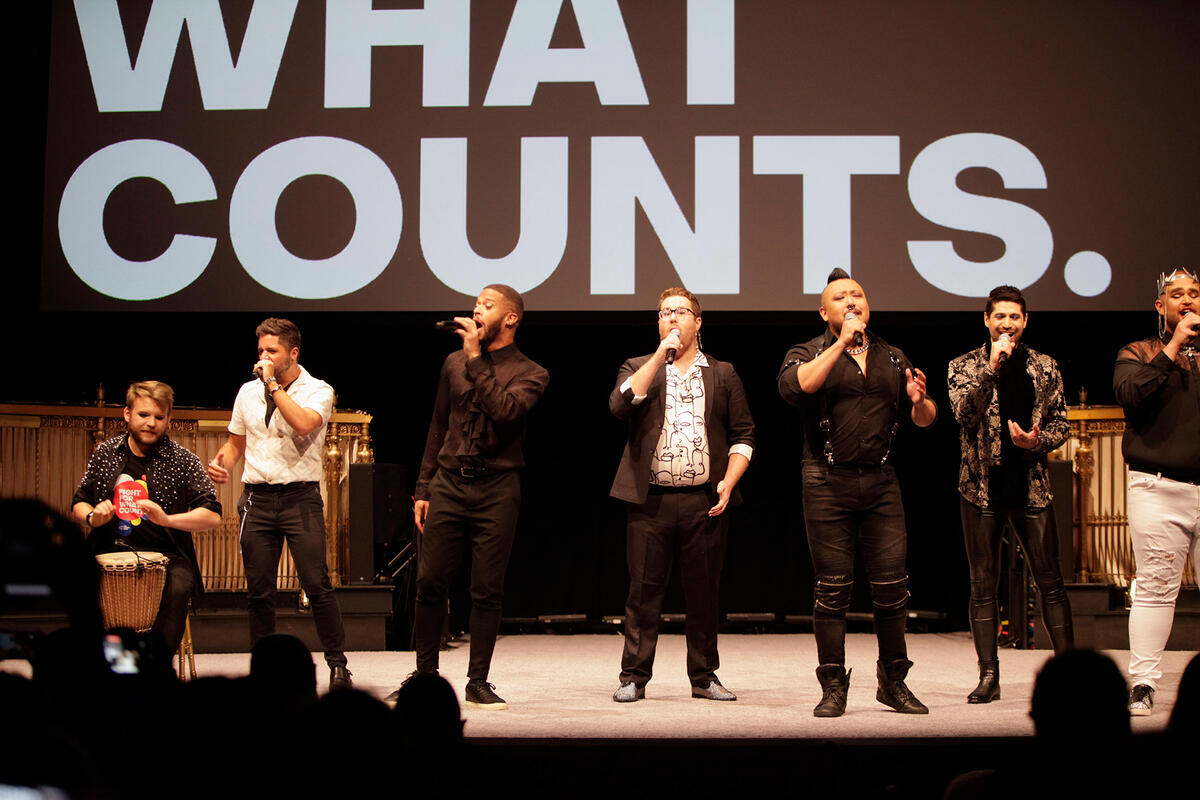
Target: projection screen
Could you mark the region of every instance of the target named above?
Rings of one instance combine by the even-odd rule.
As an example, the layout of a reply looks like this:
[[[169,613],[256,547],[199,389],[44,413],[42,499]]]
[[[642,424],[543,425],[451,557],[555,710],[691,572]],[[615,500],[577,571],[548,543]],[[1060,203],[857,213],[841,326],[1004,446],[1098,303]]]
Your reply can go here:
[[[990,288],[1003,282],[1022,287],[1038,310],[1121,310],[1147,307],[1159,271],[1195,262],[1190,242],[1198,199],[1197,96],[1199,9],[1186,2],[799,2],[795,0],[375,0],[176,1],[58,0],[52,11],[41,298],[45,310],[259,311],[324,310],[417,311],[460,307],[486,283],[506,282],[525,294],[528,308],[574,312],[652,307],[662,286],[683,283],[715,310],[768,311],[813,307],[829,269],[842,266],[867,286],[876,310],[975,310]]]

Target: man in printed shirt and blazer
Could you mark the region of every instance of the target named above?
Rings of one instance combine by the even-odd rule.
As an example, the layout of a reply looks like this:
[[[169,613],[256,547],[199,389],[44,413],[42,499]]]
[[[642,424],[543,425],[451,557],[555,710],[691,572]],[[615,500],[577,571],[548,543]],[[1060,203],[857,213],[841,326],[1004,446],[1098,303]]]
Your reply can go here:
[[[664,290],[657,306],[659,346],[652,354],[627,360],[620,369],[608,404],[613,414],[629,423],[626,446],[610,494],[628,503],[627,551],[630,585],[625,618],[625,639],[619,687],[612,697],[617,702],[632,702],[645,697],[645,685],[651,678],[662,603],[668,585],[674,552],[677,548],[686,603],[687,668],[694,698],[731,701],[737,697],[717,680],[718,587],[725,554],[729,505],[738,503],[737,485],[753,454],[754,426],[740,378],[732,366],[700,352],[701,305],[696,296],[681,286]]]

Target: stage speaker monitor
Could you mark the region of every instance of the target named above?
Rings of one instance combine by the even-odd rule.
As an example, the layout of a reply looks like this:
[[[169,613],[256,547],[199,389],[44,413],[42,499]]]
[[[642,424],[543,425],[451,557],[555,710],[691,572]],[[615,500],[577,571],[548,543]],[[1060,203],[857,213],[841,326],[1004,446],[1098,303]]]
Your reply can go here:
[[[1060,567],[1063,578],[1066,583],[1075,583],[1075,552],[1073,528],[1074,506],[1074,479],[1072,462],[1065,460],[1048,460],[1050,487],[1054,497],[1053,509],[1058,535]]]
[[[389,543],[398,538],[411,538],[412,532],[411,504],[403,465],[383,463],[354,463],[349,466],[349,552],[345,578],[350,585],[371,584],[377,572],[376,559],[376,545]]]

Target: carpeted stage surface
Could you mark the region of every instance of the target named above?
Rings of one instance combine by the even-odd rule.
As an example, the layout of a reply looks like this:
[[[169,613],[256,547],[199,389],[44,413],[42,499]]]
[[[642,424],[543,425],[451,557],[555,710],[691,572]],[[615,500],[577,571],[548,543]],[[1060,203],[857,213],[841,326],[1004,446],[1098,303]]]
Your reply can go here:
[[[849,634],[847,642],[847,666],[853,669],[847,714],[837,719],[815,719],[810,712],[821,696],[815,676],[816,649],[812,635],[722,635],[720,679],[739,696],[735,703],[692,699],[685,669],[685,644],[682,635],[662,635],[658,648],[655,677],[647,687],[647,699],[631,704],[615,704],[610,697],[616,688],[623,639],[617,635],[527,635],[502,637],[496,647],[490,678],[509,705],[508,711],[486,711],[463,707],[466,737],[481,740],[561,739],[604,740],[657,739],[722,740],[836,739],[847,740],[1001,737],[1033,735],[1028,706],[1036,674],[1049,651],[1001,649],[1002,701],[972,707],[964,701],[978,680],[974,652],[968,633],[946,634],[910,634],[907,645],[915,665],[906,683],[930,709],[929,716],[899,715],[875,700],[875,640],[871,634]],[[352,652],[348,655],[356,686],[382,699],[414,668],[413,652]],[[1193,653],[1168,650],[1164,659],[1164,677],[1152,717],[1132,719],[1134,733],[1161,730],[1166,724],[1182,670]],[[249,666],[249,654],[203,655],[195,656],[199,675],[245,675]],[[464,642],[441,654],[441,673],[451,681],[462,700],[469,646]],[[1128,651],[1107,651],[1124,672]],[[327,675],[318,653],[318,679],[323,692]]]

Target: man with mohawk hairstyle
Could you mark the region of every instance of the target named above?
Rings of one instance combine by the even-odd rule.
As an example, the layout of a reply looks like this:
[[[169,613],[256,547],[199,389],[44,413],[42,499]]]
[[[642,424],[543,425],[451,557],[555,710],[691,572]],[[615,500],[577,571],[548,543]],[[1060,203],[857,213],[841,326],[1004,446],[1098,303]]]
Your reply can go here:
[[[1180,268],[1159,277],[1157,288],[1158,336],[1125,345],[1117,357],[1114,376],[1114,395],[1125,410],[1126,424],[1121,450],[1129,469],[1126,506],[1136,567],[1129,621],[1130,661],[1128,670],[1132,686],[1128,707],[1132,716],[1150,716],[1161,673],[1159,663],[1173,624],[1174,610],[1189,550],[1195,565],[1200,563],[1200,370],[1196,355],[1197,335],[1200,331],[1200,284],[1194,271]]]
[[[818,717],[838,717],[845,712],[850,673],[845,669],[845,620],[852,596],[854,551],[861,551],[870,584],[879,650],[876,699],[901,713],[924,714],[929,712],[903,682],[913,662],[908,660],[905,639],[907,588],[905,519],[897,478],[889,459],[896,432],[905,416],[919,427],[929,427],[937,417],[937,405],[926,396],[925,376],[899,351],[866,329],[871,314],[863,287],[842,269],[834,269],[822,294],[819,312],[829,328],[819,336],[789,349],[777,381],[781,397],[801,410],[804,420],[803,469],[803,511],[815,572],[814,630],[819,660],[817,675],[824,695],[812,713]]]

